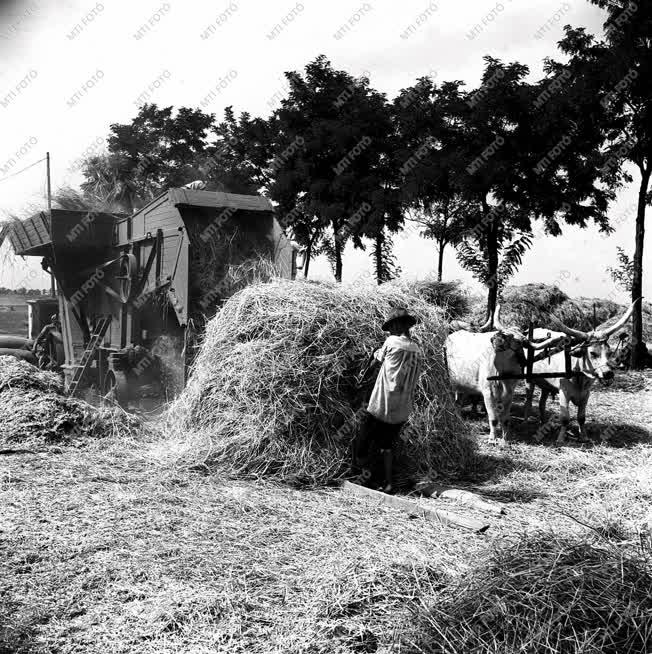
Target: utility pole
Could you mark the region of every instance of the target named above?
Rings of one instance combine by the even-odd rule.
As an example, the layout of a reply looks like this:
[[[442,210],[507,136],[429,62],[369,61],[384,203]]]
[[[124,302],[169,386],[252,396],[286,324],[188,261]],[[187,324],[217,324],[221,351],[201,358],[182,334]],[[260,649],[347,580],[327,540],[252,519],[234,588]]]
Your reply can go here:
[[[46,154],[46,163],[47,185],[47,200],[48,212],[51,212],[51,186],[50,163],[50,154],[48,151]]]
[[[50,236],[52,249],[54,246],[52,235],[52,215],[51,211],[52,207],[51,196],[51,185],[50,162],[50,153],[46,152],[46,167],[47,189],[47,200],[48,216],[50,224]],[[50,273],[51,279],[51,296],[56,298],[55,278],[53,272]]]

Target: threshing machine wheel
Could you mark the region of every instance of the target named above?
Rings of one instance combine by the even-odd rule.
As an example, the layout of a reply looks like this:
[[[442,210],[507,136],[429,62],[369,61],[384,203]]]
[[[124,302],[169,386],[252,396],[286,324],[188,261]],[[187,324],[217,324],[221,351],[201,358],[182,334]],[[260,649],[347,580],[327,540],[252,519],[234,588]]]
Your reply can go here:
[[[129,398],[129,383],[126,374],[120,371],[109,370],[104,378],[103,389],[103,394],[105,398],[109,399],[118,404],[122,404],[127,402]]]
[[[119,284],[119,293],[121,301],[124,303],[128,302],[131,296],[132,290],[132,283],[136,277],[138,269],[138,264],[135,255],[127,253],[121,256],[119,264],[119,273],[116,277]]]

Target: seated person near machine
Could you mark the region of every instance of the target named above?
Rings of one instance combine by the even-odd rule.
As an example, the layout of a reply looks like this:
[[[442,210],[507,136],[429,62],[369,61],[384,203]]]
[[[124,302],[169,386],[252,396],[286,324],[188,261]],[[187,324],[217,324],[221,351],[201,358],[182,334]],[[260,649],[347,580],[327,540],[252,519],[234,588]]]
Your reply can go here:
[[[45,325],[35,340],[31,351],[37,356],[39,368],[46,369],[58,369],[63,359],[62,352],[63,340],[61,330],[61,325],[57,314],[53,314],[50,319],[50,323]]]

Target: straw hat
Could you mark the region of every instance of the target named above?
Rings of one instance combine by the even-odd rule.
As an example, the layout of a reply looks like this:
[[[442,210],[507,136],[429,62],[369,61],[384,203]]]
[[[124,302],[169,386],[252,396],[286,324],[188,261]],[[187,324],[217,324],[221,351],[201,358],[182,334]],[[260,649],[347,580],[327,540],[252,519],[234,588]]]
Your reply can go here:
[[[411,315],[410,315],[405,307],[398,307],[391,310],[387,318],[382,326],[383,331],[387,331],[391,323],[397,320],[403,320],[411,327],[417,323],[417,319]]]

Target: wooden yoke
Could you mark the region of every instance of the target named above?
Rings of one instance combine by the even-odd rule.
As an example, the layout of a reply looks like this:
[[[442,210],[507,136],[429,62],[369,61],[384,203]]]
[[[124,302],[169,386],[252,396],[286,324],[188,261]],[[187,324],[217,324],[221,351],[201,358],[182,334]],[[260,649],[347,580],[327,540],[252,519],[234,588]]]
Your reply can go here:
[[[534,350],[531,345],[533,338],[534,326],[534,322],[531,316],[528,327],[528,337],[527,356],[526,375],[526,379],[530,379],[533,373],[534,354]]]
[[[539,351],[536,355],[534,349],[531,344],[533,340],[534,322],[531,318],[528,327],[528,344],[526,348],[527,353],[525,371],[523,374],[503,374],[486,377],[489,381],[512,380],[524,380],[528,383],[535,379],[558,378],[565,378],[570,379],[572,376],[571,343],[569,338],[564,339],[563,345],[564,359],[564,371],[556,372],[534,373],[533,366],[535,362],[549,357],[562,351],[558,345]]]

